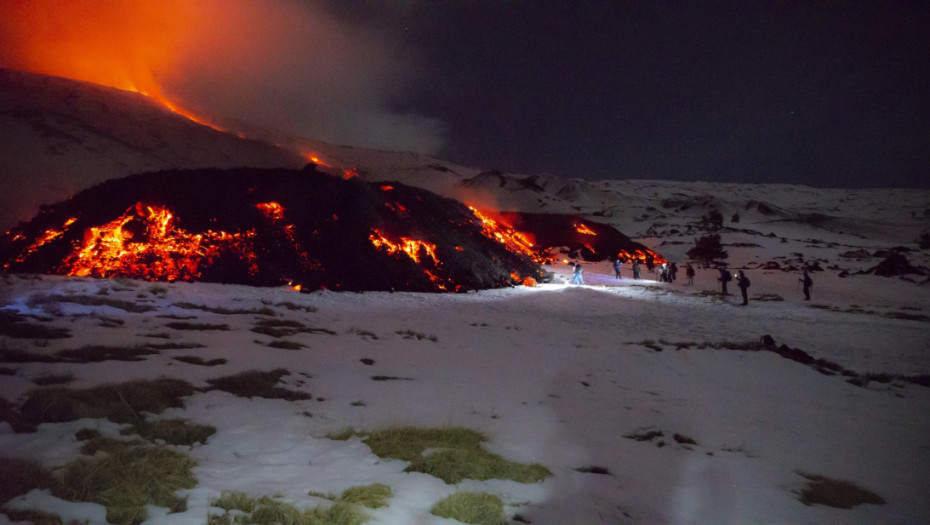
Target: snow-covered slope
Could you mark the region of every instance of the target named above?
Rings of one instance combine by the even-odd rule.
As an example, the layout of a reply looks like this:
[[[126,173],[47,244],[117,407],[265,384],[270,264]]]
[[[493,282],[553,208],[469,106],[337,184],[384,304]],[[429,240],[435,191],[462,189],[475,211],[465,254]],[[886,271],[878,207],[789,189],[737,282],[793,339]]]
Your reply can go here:
[[[614,278],[607,264],[587,266],[587,286],[569,286],[562,265],[556,283],[459,295],[314,292],[222,285],[7,276],[0,281],[0,307],[6,315],[20,314],[25,322],[68,330],[70,339],[35,340],[2,337],[0,396],[15,406],[52,378],[71,389],[136,379],[176,378],[202,389],[211,380],[250,370],[288,370],[278,386],[304,395],[303,400],[245,398],[221,391],[200,391],[184,398],[184,406],[146,417],[151,420],[181,418],[218,430],[202,445],[172,447],[195,459],[196,488],[178,492],[188,503],[181,513],[150,506],[146,524],[201,525],[224,510],[210,505],[226,490],[257,497],[269,495],[300,508],[331,504],[318,494],[338,494],[350,487],[380,483],[392,488],[386,507],[365,510],[373,524],[451,524],[429,512],[434,503],[457,491],[486,492],[502,498],[510,521],[540,525],[574,523],[921,523],[930,520],[925,477],[930,468],[930,388],[894,378],[930,374],[927,294],[904,281],[890,279],[885,286],[861,288],[852,280],[817,275],[813,303],[804,304],[790,274],[754,272],[750,306],[713,296],[715,272],[699,270],[695,286]],[[349,426],[361,433],[407,425],[428,428],[462,426],[487,435],[489,450],[511,461],[543,464],[553,475],[540,483],[465,480],[451,485],[429,475],[404,471],[409,462],[378,458],[360,438],[332,438]],[[36,432],[16,432],[0,421],[0,458],[32,459],[56,469],[82,457],[77,431],[89,428],[119,440],[121,426],[99,418],[40,425]],[[880,496],[886,502],[843,509],[799,502],[808,474],[846,481]],[[7,509],[32,509],[102,524],[105,510],[100,504],[65,502],[39,489],[7,502]],[[873,374],[863,387],[849,383],[850,375],[828,375],[769,351],[745,350],[765,335],[857,374]],[[96,347],[156,350],[135,361],[53,362],[60,351]],[[252,331],[269,322],[315,330],[282,337]]]
[[[194,122],[169,111],[141,95],[72,80],[4,69],[0,69],[0,175],[4,182],[4,190],[0,196],[0,228],[6,229],[35,215],[39,206],[64,200],[80,190],[109,179],[136,173],[176,168],[219,167],[302,167],[306,161],[295,153],[258,141],[243,139]]]

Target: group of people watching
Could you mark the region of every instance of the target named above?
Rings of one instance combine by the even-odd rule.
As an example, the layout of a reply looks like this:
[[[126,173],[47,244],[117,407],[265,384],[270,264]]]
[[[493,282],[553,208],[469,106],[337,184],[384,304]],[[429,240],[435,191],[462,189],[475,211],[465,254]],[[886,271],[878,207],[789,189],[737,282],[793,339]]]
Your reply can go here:
[[[731,275],[726,267],[720,267],[718,280],[721,284],[721,292],[723,296],[730,295],[727,290],[727,284],[735,278],[743,300],[742,305],[748,305],[748,289],[752,283],[743,270],[739,270],[736,274]],[[676,262],[659,264],[656,274],[658,281],[672,283],[677,280],[678,267]],[[813,282],[806,268],[804,269],[802,278],[798,279],[803,284],[804,301],[810,300],[810,292]],[[583,270],[581,263],[572,263],[574,267],[572,283],[584,285]],[[693,285],[696,271],[689,261],[685,266],[687,285]],[[641,279],[641,269],[639,260],[634,260],[632,267],[634,279]],[[615,275],[617,279],[622,279],[621,269],[622,263],[618,258],[614,263]],[[646,261],[650,271],[655,271],[655,266],[650,259]]]

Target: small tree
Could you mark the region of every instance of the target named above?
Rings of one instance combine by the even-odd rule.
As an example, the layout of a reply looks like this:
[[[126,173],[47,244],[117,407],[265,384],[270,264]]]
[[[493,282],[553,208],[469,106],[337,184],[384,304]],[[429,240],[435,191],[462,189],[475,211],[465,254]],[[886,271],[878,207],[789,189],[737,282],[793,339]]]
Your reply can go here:
[[[723,250],[719,234],[711,234],[696,239],[694,247],[686,253],[689,258],[702,261],[705,268],[709,266],[716,259],[726,259],[729,253]]]

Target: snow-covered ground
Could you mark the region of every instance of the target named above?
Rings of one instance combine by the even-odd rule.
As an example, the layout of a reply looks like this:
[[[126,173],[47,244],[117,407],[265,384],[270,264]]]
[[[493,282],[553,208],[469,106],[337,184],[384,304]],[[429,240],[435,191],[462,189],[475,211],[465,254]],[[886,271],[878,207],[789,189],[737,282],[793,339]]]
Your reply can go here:
[[[172,514],[152,508],[149,524],[204,524],[212,501],[224,491],[281,495],[298,506],[315,506],[324,501],[307,493],[336,493],[355,485],[385,483],[394,491],[387,507],[369,510],[373,523],[453,523],[430,514],[431,505],[455,491],[488,491],[504,499],[507,513],[535,523],[918,523],[930,521],[930,500],[926,496],[930,457],[930,388],[899,381],[856,386],[770,352],[698,348],[699,343],[753,342],[765,335],[854,371],[911,375],[930,374],[930,298],[922,286],[896,279],[815,275],[814,301],[804,303],[793,273],[754,271],[749,307],[714,296],[716,272],[700,269],[694,287],[625,278],[617,281],[604,263],[587,265],[587,286],[568,286],[568,266],[556,265],[554,283],[457,295],[398,293],[300,293],[229,285],[96,280],[44,276],[36,280],[7,275],[0,283],[0,307],[27,315],[54,315],[50,325],[69,328],[74,336],[44,345],[2,337],[2,348],[44,354],[95,344],[132,348],[168,334],[169,342],[203,343],[203,348],[166,350],[136,362],[2,364],[15,373],[0,377],[0,395],[16,405],[41,376],[73,374],[72,389],[139,378],[179,378],[203,388],[207,380],[247,370],[288,369],[284,387],[312,394],[312,400],[243,399],[218,390],[188,396],[184,408],[167,410],[160,418],[182,418],[218,428],[206,444],[184,450],[197,460],[197,487],[186,492],[188,511]],[[453,486],[424,474],[405,473],[406,462],[378,459],[358,437],[341,442],[326,437],[349,426],[361,432],[403,425],[430,427],[463,426],[487,435],[489,449],[512,461],[544,464],[554,475],[539,484],[466,480]],[[60,466],[80,456],[75,431],[89,427],[117,436],[116,425],[100,419],[41,425],[36,433],[16,433],[0,422],[2,456],[35,459],[49,467]],[[797,498],[806,481],[800,472],[850,481],[885,498],[886,505],[862,504],[848,510],[802,504]],[[267,347],[272,338],[250,331],[262,314],[218,314],[179,306],[179,302],[241,310],[272,308],[276,319],[290,319],[337,333],[304,333],[285,338],[307,346],[299,351]],[[37,508],[71,518],[103,520],[102,506],[61,502],[38,490],[7,504],[12,508]],[[29,307],[31,297],[47,294],[102,297],[155,306],[153,311],[134,314],[118,308],[61,302],[57,306]],[[229,324],[230,331],[170,330],[165,315],[193,316],[192,322]],[[172,359],[184,355],[227,360],[222,366],[199,366]],[[642,442],[624,436],[660,430],[665,438]],[[274,305],[282,303],[319,308],[312,313]],[[694,439],[695,445],[680,444],[671,438],[675,433]],[[889,319],[888,312],[903,312],[922,319]],[[752,300],[758,294],[775,294],[785,300]],[[578,471],[592,466],[605,468],[609,475]],[[417,341],[398,333],[408,331],[428,336]],[[372,375],[405,379],[375,382]]]

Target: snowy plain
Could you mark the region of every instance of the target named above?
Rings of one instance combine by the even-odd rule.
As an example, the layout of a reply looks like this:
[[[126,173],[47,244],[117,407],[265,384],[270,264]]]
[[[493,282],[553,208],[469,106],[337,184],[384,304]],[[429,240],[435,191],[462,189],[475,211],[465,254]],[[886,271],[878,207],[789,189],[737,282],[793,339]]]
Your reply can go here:
[[[267,289],[203,283],[155,283],[42,276],[39,280],[7,275],[2,281],[0,307],[23,314],[48,315],[29,306],[32,295],[62,295],[53,325],[69,328],[75,336],[35,348],[28,341],[4,339],[5,348],[47,353],[89,344],[133,347],[167,333],[172,342],[201,343],[203,348],[166,350],[139,362],[23,363],[1,379],[0,395],[14,403],[35,387],[31,380],[51,374],[73,374],[72,388],[144,378],[177,377],[200,387],[209,379],[247,370],[288,369],[284,387],[312,394],[311,400],[243,399],[224,392],[196,393],[158,418],[181,418],[218,428],[208,442],[185,451],[196,460],[197,487],[187,492],[188,510],[173,514],[151,507],[147,524],[203,524],[222,491],[241,491],[255,496],[276,494],[299,507],[327,504],[309,493],[338,493],[354,485],[385,483],[394,490],[386,508],[366,510],[374,523],[455,523],[429,514],[431,505],[455,491],[491,492],[504,499],[507,514],[536,523],[921,523],[930,519],[926,490],[930,465],[930,388],[899,381],[856,386],[770,352],[676,347],[676,343],[752,342],[765,335],[858,372],[930,374],[928,321],[889,318],[879,314],[898,310],[902,295],[925,314],[930,308],[926,292],[910,282],[871,276],[859,278],[886,280],[877,295],[858,298],[872,315],[810,307],[791,282],[798,274],[754,271],[749,306],[740,308],[738,299],[714,297],[716,272],[700,269],[694,286],[648,280],[615,279],[605,262],[586,266],[586,286],[569,286],[567,265],[555,265],[553,283],[464,294],[294,292],[286,288]],[[452,486],[424,474],[403,472],[407,462],[379,459],[358,437],[340,442],[326,437],[349,426],[361,432],[404,425],[430,427],[463,426],[487,435],[489,450],[513,461],[542,463],[554,474],[539,484],[466,480]],[[75,431],[87,427],[118,437],[118,426],[103,419],[41,425],[36,433],[16,433],[0,422],[0,449],[5,457],[32,458],[53,469],[81,455]],[[266,347],[269,338],[249,331],[260,315],[215,313],[177,306],[185,303],[247,311],[287,302],[319,309],[311,313],[273,306],[275,316],[335,331],[290,336],[307,347],[291,351]],[[888,503],[843,509],[803,505],[797,498],[806,481],[800,472],[847,480],[881,495]],[[7,503],[10,508],[37,508],[71,518],[103,524],[103,506],[63,502],[39,490]],[[815,284],[814,305],[841,306],[858,280],[822,277]],[[66,296],[98,295],[156,306],[151,312],[133,313],[108,306],[85,306],[67,302]],[[176,331],[165,328],[165,315],[196,316],[195,322],[229,324],[229,331]],[[172,359],[183,354],[228,361],[221,366],[199,366]],[[663,440],[638,441],[627,436],[661,430]],[[782,294],[784,301],[755,301],[753,294]],[[434,336],[416,340],[399,334],[408,331]],[[678,444],[671,435],[689,436],[696,444]],[[588,467],[603,467],[609,474],[581,472]],[[375,382],[373,375],[404,379]]]

